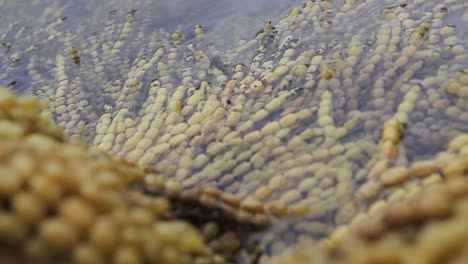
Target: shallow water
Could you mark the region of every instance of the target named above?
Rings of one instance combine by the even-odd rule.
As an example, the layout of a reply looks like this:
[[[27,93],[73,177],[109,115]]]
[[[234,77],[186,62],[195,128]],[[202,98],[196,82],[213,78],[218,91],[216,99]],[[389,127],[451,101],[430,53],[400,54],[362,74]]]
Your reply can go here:
[[[467,68],[467,8],[463,1],[418,1],[414,2],[369,0],[357,3],[347,12],[339,12],[345,1],[333,1],[331,6],[318,7],[318,1],[307,1],[301,9],[296,1],[191,1],[189,5],[181,1],[160,2],[150,1],[42,1],[31,5],[29,1],[3,2],[0,35],[3,46],[0,50],[0,83],[15,91],[40,96],[51,103],[53,119],[64,126],[67,134],[84,138],[91,144],[144,165],[156,165],[163,173],[173,176],[187,188],[202,185],[213,185],[246,198],[266,185],[275,190],[264,202],[280,200],[288,204],[309,206],[312,212],[303,218],[277,222],[268,237],[273,249],[296,242],[305,233],[317,239],[326,236],[337,226],[347,222],[350,218],[337,216],[344,204],[354,200],[354,193],[367,179],[367,173],[379,156],[379,142],[384,122],[398,114],[404,124],[398,158],[389,158],[391,165],[408,166],[415,160],[434,158],[454,135],[468,131],[467,95],[444,89],[448,82],[464,82]],[[274,70],[286,64],[290,68],[277,79],[268,80]],[[192,31],[195,24],[203,25],[206,37],[198,39]],[[267,105],[280,99],[281,103],[263,118],[257,113],[270,109]],[[260,31],[270,18],[277,30]],[[292,113],[292,118],[278,130],[278,121]],[[231,93],[224,92],[229,80],[237,81]],[[446,26],[455,28],[449,38],[441,33]],[[371,202],[357,203],[357,211],[364,211]],[[80,53],[79,63],[70,53],[72,46]],[[422,35],[420,41],[409,41],[418,29]],[[379,196],[385,198],[398,188],[389,188]],[[173,32],[181,33],[182,41],[170,39]],[[183,125],[195,127],[186,138]],[[432,23],[430,27],[417,27],[428,21]],[[168,105],[173,100],[178,101],[182,106]],[[255,81],[264,89],[256,92]],[[165,54],[155,56],[162,46]],[[148,64],[152,57],[157,62]]]
[[[27,35],[40,29],[44,31],[54,23],[58,24],[56,29],[71,32],[76,32],[84,39],[103,30],[107,20],[114,17],[116,23],[124,23],[126,14],[134,13],[140,22],[145,19],[145,33],[152,34],[152,30],[164,29],[170,33],[177,31],[187,36],[183,41],[187,43],[193,40],[190,33],[195,25],[203,25],[206,43],[214,44],[221,49],[233,48],[240,39],[251,39],[263,26],[266,21],[277,21],[301,1],[276,0],[268,1],[264,0],[218,1],[207,0],[185,1],[164,1],[142,0],[131,1],[121,0],[105,1],[83,0],[69,0],[57,1],[43,0],[31,2],[26,0],[12,1],[0,1],[0,40],[3,44],[0,48],[0,55],[4,55],[2,64],[0,68],[5,76],[0,84],[14,87],[16,91],[23,91],[31,81],[24,70],[24,63],[27,59],[23,52],[27,47],[36,46],[39,51],[47,42],[43,33],[38,36]],[[54,49],[50,47],[40,56],[55,56]],[[64,19],[63,23],[56,23],[59,19]]]
[[[8,30],[11,23],[21,26],[39,27],[57,19],[61,16],[67,16],[67,29],[74,30],[80,25],[86,24],[92,26],[87,30],[91,30],[94,23],[96,28],[103,24],[108,17],[114,15],[120,16],[132,10],[144,17],[148,16],[148,24],[155,28],[164,28],[170,32],[174,31],[179,26],[182,31],[190,31],[194,25],[199,24],[206,28],[207,36],[212,41],[220,46],[229,47],[241,39],[251,38],[263,25],[268,20],[276,22],[292,8],[302,2],[297,0],[255,0],[251,1],[247,0],[232,1],[224,0],[217,1],[209,0],[198,0],[190,1],[176,0],[172,1],[138,0],[129,1],[123,0],[104,1],[86,0],[65,0],[59,1],[41,0],[32,2],[27,0],[11,1],[3,0],[0,5],[2,27],[0,31],[0,36]]]

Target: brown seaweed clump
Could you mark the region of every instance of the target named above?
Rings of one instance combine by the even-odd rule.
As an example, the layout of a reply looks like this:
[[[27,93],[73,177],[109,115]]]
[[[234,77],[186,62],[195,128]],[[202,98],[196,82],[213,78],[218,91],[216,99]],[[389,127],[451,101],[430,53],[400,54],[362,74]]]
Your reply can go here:
[[[454,160],[460,164],[457,176],[449,173],[454,172],[453,161],[444,170],[446,176],[442,182],[428,186],[416,196],[390,202],[380,214],[374,215],[353,226],[347,234],[337,243],[330,247],[329,240],[324,240],[322,244],[305,244],[297,246],[272,259],[269,263],[277,264],[284,263],[298,263],[363,264],[375,264],[379,263],[394,264],[430,264],[445,263],[449,264],[464,263],[468,262],[468,156],[466,152],[468,144],[468,134],[464,134],[453,139],[448,148],[455,148],[458,155]],[[421,163],[415,163],[412,168],[418,167]]]
[[[239,252],[246,259],[259,250],[255,247],[250,256],[244,244],[243,252],[239,251],[242,240],[246,234],[269,222],[265,215],[251,214],[255,221],[239,220],[234,216],[247,214],[247,210],[218,204],[216,198],[227,199],[221,192],[201,190],[180,194],[180,186],[173,182],[165,180],[156,170],[149,168],[144,169],[123,160],[117,160],[102,151],[88,148],[86,144],[65,139],[58,127],[50,123],[49,118],[39,112],[46,106],[32,97],[17,97],[6,89],[0,88],[0,260],[4,263],[191,263],[225,263],[235,261]]]

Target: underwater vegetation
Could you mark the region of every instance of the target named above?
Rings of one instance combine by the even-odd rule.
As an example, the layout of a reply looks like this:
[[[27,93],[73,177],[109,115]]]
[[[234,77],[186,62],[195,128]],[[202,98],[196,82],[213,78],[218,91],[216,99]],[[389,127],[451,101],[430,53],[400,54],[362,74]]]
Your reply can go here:
[[[468,257],[463,252],[467,244],[466,203],[468,167],[468,27],[468,4],[461,0],[370,1],[306,1],[290,8],[280,17],[265,19],[259,28],[247,35],[242,19],[230,26],[235,43],[217,39],[227,24],[219,23],[156,27],[150,1],[137,1],[132,8],[113,0],[108,5],[120,7],[101,15],[98,1],[83,1],[83,18],[73,15],[78,5],[43,1],[37,4],[45,12],[31,17],[32,11],[7,3],[0,5],[3,26],[0,30],[0,84],[8,88],[0,91],[0,175],[0,197],[3,204],[0,216],[0,240],[5,251],[21,248],[28,260],[57,261],[64,259],[80,263],[396,263],[462,263]]]

